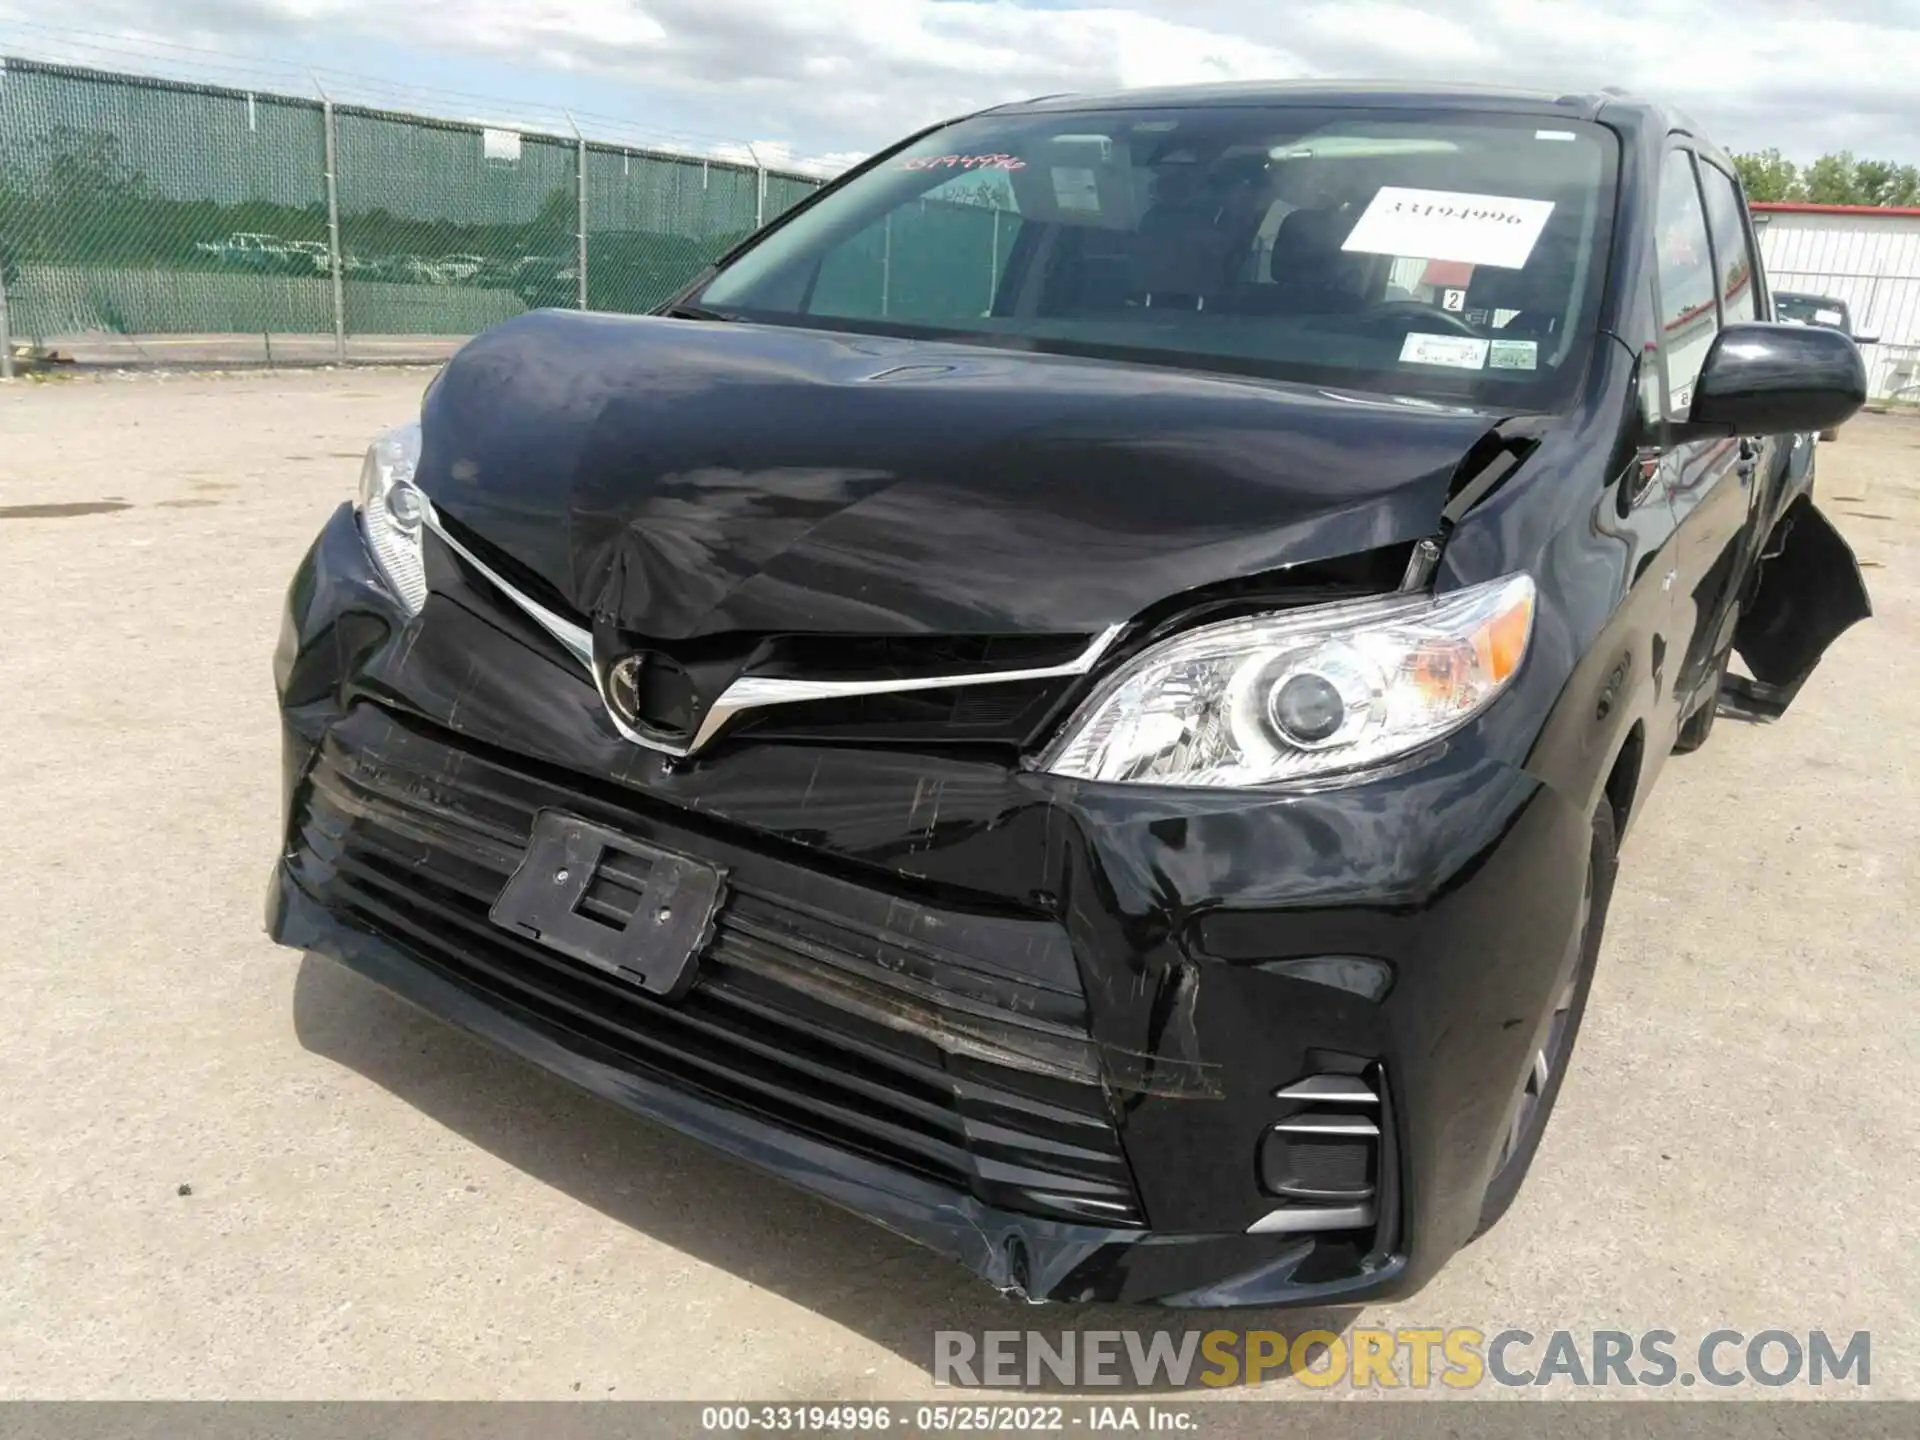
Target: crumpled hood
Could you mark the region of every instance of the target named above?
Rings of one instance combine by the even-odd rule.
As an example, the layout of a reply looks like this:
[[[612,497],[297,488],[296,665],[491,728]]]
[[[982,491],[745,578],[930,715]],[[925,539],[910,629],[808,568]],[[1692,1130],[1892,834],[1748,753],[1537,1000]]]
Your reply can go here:
[[[1453,469],[1494,418],[1250,380],[968,346],[741,324],[536,312],[497,328],[466,346],[435,381],[424,407],[420,479],[439,511],[534,571],[582,614],[661,641],[737,632],[1026,634],[1100,631],[1173,594],[1218,581],[1414,539],[1434,532]]]

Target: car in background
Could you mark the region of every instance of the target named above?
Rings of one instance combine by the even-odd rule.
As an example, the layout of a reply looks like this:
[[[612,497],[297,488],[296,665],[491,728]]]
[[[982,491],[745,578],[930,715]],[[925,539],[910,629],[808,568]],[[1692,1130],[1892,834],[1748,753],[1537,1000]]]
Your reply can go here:
[[[1784,438],[1846,419],[1866,394],[1860,351],[1843,333],[1768,322],[1752,228],[1732,160],[1677,112],[1628,97],[1304,82],[1035,99],[937,126],[880,153],[636,315],[535,310],[470,341],[428,386],[419,415],[379,439],[295,574],[273,666],[283,730],[282,813],[266,915],[276,941],[338,960],[426,1009],[609,1099],[949,1254],[1013,1297],[1194,1306],[1365,1303],[1414,1291],[1509,1208],[1539,1149],[1587,1007],[1620,852],[1669,756],[1704,741],[1737,651],[1749,714],[1778,716],[1870,600],[1844,537],[1787,479]],[[669,252],[639,232],[588,255],[588,298],[652,296]],[[1630,1225],[1664,1180],[1622,1167],[1618,1188],[1552,1223]],[[1607,1111],[1627,1145],[1647,1146],[1656,1104]],[[528,288],[563,294],[567,267],[541,264]]]
[[[705,240],[641,231],[604,230],[590,236],[586,309],[633,314],[649,313],[685,286],[687,277],[705,271],[716,256],[732,248],[741,236],[718,236]],[[579,307],[578,255],[526,256],[516,262],[507,282],[527,309]]]
[[[280,268],[285,264],[289,253],[289,243],[273,235],[257,232],[235,232],[221,241],[195,243],[194,249],[197,253],[209,256],[223,264],[262,271]]]
[[[447,272],[436,262],[411,253],[392,257],[387,271],[395,280],[406,283],[440,286],[448,284]]]
[[[403,281],[408,278],[402,271],[408,257],[389,254],[372,254],[358,257],[350,254],[343,263],[345,275],[364,281],[394,283]]]
[[[490,262],[485,256],[467,253],[444,255],[433,263],[443,278],[441,283],[452,284],[463,284],[473,282],[490,268]]]
[[[1836,297],[1793,291],[1774,291],[1773,298],[1775,318],[1783,323],[1813,325],[1837,330],[1847,335],[1861,347],[1878,343],[1878,336],[1862,335],[1855,331],[1850,309],[1845,301]],[[1837,439],[1837,428],[1822,431],[1817,438],[1830,441]]]
[[[548,308],[572,308],[578,302],[578,279],[577,258],[572,256],[525,255],[512,263],[508,283],[522,304],[529,310]]]
[[[1841,331],[1861,345],[1876,343],[1877,338],[1858,335],[1854,330],[1850,308],[1845,300],[1835,297],[1795,291],[1778,290],[1772,293],[1776,319],[1785,323],[1820,325]]]
[[[289,240],[262,232],[236,232],[219,241],[197,242],[192,249],[198,255],[207,257],[222,265],[250,270],[260,273],[298,276],[327,275],[331,273],[330,249],[325,242],[317,240]]]
[[[284,255],[288,268],[297,273],[305,274],[310,267],[312,272],[324,276],[331,274],[332,265],[329,247],[322,241],[291,241],[286,243]]]

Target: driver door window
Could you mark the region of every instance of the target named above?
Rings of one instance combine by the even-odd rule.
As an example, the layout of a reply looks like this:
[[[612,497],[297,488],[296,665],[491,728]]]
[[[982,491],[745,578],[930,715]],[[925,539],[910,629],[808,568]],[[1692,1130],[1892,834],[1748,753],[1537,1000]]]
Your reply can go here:
[[[1752,321],[1756,316],[1755,270],[1748,242],[1744,205],[1732,179],[1713,164],[1701,164],[1700,171],[1717,268],[1724,324]]]
[[[1666,366],[1668,416],[1683,418],[1689,409],[1697,376],[1718,330],[1717,285],[1705,213],[1690,153],[1678,150],[1669,153],[1663,169],[1656,227],[1661,333]]]

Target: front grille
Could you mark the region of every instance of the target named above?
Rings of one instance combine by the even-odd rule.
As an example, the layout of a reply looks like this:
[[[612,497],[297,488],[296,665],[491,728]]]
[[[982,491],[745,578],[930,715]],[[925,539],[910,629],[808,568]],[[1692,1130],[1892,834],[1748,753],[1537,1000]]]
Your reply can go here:
[[[331,732],[296,803],[291,871],[301,885],[338,915],[395,943],[443,977],[602,1061],[1020,1212],[1113,1225],[1140,1224],[1137,1201],[1106,1107],[1082,993],[1064,932],[1046,919],[955,912],[710,839],[677,832],[601,797],[361,704]],[[525,852],[538,810],[555,808],[728,867],[729,889],[690,993],[670,1003],[491,923],[488,912]]]
[[[1057,710],[1079,682],[1075,677],[867,695],[791,703],[744,714],[728,729],[728,737],[821,743],[921,743],[945,746],[985,743],[1014,748],[1026,744]]]
[[[646,657],[630,678],[613,666],[609,681],[622,714],[664,737],[683,741],[695,727],[692,721],[737,678],[878,682],[1015,672],[1066,665],[1084,653],[1096,637],[1090,634],[984,635],[889,635],[735,632],[670,640],[619,630],[612,636],[613,653]],[[1083,682],[1077,674],[1053,677],[795,701],[742,712],[724,730],[728,740],[988,747],[1017,753],[1050,725]],[[519,592],[577,627],[593,627],[551,583],[469,528],[443,507],[435,512],[447,533]],[[437,538],[428,539],[430,581],[443,590],[456,574],[499,610],[525,619],[517,605]]]

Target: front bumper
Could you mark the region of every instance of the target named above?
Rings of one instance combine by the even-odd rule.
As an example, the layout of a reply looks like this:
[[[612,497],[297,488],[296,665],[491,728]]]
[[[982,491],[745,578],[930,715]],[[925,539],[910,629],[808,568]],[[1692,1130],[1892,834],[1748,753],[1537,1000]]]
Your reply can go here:
[[[1589,841],[1586,816],[1547,785],[1462,743],[1408,774],[1317,794],[1199,794],[1074,784],[953,757],[794,744],[723,745],[695,764],[671,767],[620,739],[578,671],[446,553],[429,554],[434,595],[420,620],[404,622],[371,572],[350,508],[341,507],[295,576],[276,669],[285,726],[287,832],[269,893],[268,929],[282,943],[331,955],[433,1012],[622,1104],[815,1191],[960,1261],[1003,1290],[1037,1299],[1264,1305],[1378,1298],[1415,1290],[1474,1230],[1506,1117],[1574,921]],[[560,810],[728,868],[731,890],[685,999],[661,1002],[489,924],[488,913],[544,808]],[[1294,1108],[1274,1091],[1326,1072],[1363,1076],[1387,1098],[1367,1218],[1343,1230],[1272,1234],[1275,1215],[1300,1206],[1271,1192],[1258,1161],[1266,1134]]]

